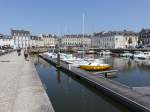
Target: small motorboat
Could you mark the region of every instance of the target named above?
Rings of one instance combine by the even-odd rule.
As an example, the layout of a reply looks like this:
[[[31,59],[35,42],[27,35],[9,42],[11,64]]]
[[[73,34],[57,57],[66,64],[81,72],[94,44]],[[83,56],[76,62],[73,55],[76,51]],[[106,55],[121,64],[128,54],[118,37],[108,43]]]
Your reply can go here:
[[[134,58],[145,59],[150,59],[150,52],[143,52],[139,51],[141,52],[137,52],[134,54]]]
[[[72,64],[72,66],[76,67],[80,67],[82,65],[88,65],[89,63],[90,62],[83,60],[79,60],[81,61],[74,61]]]
[[[45,52],[47,53],[42,53],[45,55],[49,57],[50,58],[57,58],[57,54],[52,52]]]
[[[85,65],[80,65],[80,69],[86,70],[89,71],[98,71],[107,70],[111,68],[113,68],[108,64],[101,63],[95,62],[90,62],[89,64]]]
[[[104,51],[103,49],[100,53],[101,57],[103,55],[110,55],[112,53],[108,50]]]
[[[88,50],[87,49],[86,54],[94,54],[97,53],[93,50]]]
[[[125,52],[122,54],[119,55],[122,57],[132,57],[133,55],[133,54],[128,52],[127,50],[126,52]]]

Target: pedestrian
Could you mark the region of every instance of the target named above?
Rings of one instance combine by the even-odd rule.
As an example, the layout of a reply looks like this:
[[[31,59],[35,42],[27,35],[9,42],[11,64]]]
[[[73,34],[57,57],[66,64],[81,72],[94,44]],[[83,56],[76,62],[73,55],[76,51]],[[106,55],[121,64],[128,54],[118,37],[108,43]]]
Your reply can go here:
[[[18,56],[22,55],[21,54],[21,48],[18,48],[17,51]]]
[[[24,52],[24,57],[27,62],[28,60],[27,61],[28,56],[28,51],[26,49]]]

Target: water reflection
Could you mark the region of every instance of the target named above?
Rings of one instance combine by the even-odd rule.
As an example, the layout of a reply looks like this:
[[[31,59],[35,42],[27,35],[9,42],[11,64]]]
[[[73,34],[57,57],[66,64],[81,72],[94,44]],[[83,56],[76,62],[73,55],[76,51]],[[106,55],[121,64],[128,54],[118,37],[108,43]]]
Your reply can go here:
[[[148,60],[133,59],[122,57],[114,57],[108,56],[102,55],[104,56],[89,54],[91,55],[86,55],[86,57],[87,57],[104,58],[104,62],[109,64],[114,68],[112,69],[119,70],[116,75],[118,77],[111,79],[117,81],[124,84],[132,87],[137,86],[150,86],[150,59]]]
[[[114,69],[120,70],[124,71],[136,68],[134,61],[130,60],[132,59],[117,58],[109,58],[109,60],[112,60],[112,63],[111,63]]]
[[[39,63],[36,66],[36,68],[43,83],[46,85],[47,89],[48,96],[49,96],[51,100],[53,105],[56,112],[128,112],[130,111],[126,108],[115,102],[95,89],[86,84],[82,81],[79,79],[68,74],[64,73],[59,70],[56,70],[56,68],[50,65],[46,62],[40,59]]]
[[[88,85],[87,85],[78,79],[66,73],[64,73],[50,65],[48,63],[41,59],[40,58],[38,63],[37,61],[36,67],[42,81],[46,86],[47,88],[47,92],[50,98],[51,99],[56,112],[96,112],[100,111],[105,112],[129,112],[129,110],[115,102],[98,91]],[[123,58],[116,57],[104,56],[103,57],[96,55],[92,55],[95,57],[100,58],[104,58],[104,61],[109,64],[113,66],[113,69],[115,69],[119,70],[117,74],[117,77],[112,79],[113,80],[120,82],[129,86],[150,86],[150,71],[149,60],[143,60]]]
[[[119,70],[118,74],[117,72],[117,77],[111,80],[115,80],[120,82],[129,86],[150,86],[150,67],[149,60],[132,59],[127,58],[111,57],[106,59],[105,58],[106,62],[107,62],[113,66],[113,69]]]
[[[61,79],[60,68],[58,68],[56,69],[57,73],[57,81],[59,85],[61,83]]]

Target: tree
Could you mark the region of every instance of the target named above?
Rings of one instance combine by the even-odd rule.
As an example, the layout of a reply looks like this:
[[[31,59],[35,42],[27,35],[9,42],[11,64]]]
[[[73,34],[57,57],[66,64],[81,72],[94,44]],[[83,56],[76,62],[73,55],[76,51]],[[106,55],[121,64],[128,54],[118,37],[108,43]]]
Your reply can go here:
[[[143,44],[144,44],[144,42],[142,38],[139,38],[138,41],[138,45]]]
[[[130,45],[132,42],[132,38],[130,37],[129,36],[128,44]]]

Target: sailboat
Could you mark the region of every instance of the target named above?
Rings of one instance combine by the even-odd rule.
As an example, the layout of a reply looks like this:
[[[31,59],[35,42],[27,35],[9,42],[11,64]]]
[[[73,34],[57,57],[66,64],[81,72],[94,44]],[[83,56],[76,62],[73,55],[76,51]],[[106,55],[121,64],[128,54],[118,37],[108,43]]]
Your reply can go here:
[[[94,61],[87,61],[87,62],[82,64],[80,61],[80,65],[79,68],[84,70],[93,71],[107,70],[111,68],[112,67],[108,64],[105,64],[102,60],[100,61],[92,60]],[[83,33],[82,31],[83,35],[82,43],[83,47],[83,59],[84,57],[84,22],[85,14],[83,14],[83,18],[82,29]]]

